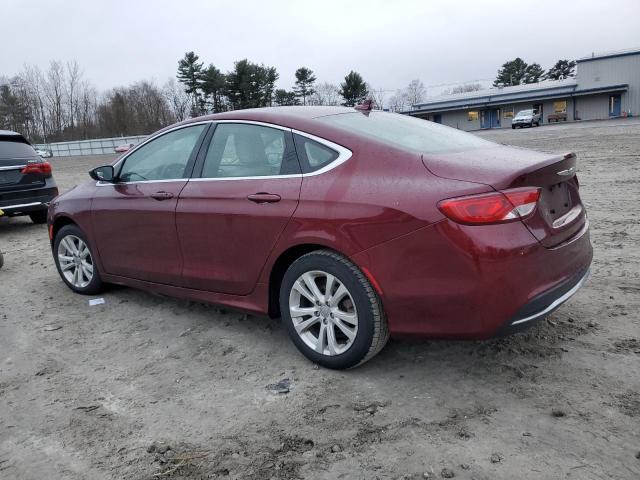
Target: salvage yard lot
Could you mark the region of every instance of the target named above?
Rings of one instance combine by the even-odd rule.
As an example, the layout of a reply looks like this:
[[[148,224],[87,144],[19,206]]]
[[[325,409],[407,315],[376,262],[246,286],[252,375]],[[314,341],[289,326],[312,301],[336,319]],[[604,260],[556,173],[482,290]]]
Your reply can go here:
[[[640,120],[625,120],[554,125],[531,129],[480,132],[481,136],[501,142],[551,152],[576,151],[582,197],[588,208],[594,253],[590,280],[570,302],[528,333],[486,342],[449,342],[392,340],[383,352],[362,367],[344,373],[317,368],[298,353],[278,321],[254,317],[191,302],[161,298],[131,289],[113,288],[104,295],[105,305],[89,306],[88,298],[74,294],[58,278],[51,255],[45,226],[32,225],[27,218],[0,219],[0,249],[5,252],[5,265],[0,272],[0,478],[136,479],[141,478],[319,478],[326,479],[425,478],[425,471],[434,479],[453,473],[456,479],[640,479]],[[53,158],[54,173],[62,191],[88,178],[85,171],[111,160],[110,156]],[[266,387],[287,378],[290,382],[288,393],[275,393]]]

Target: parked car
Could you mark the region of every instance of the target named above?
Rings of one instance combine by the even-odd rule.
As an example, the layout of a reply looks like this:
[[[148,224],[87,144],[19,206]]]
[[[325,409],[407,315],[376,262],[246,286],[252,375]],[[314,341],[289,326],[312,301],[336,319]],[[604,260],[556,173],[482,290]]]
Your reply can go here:
[[[41,158],[27,140],[20,134],[12,131],[0,130],[0,207],[6,216],[28,215],[34,223],[45,223],[47,218],[47,209],[50,202],[58,193],[58,189],[52,174],[51,164]]]
[[[538,111],[533,109],[529,109],[527,110],[523,110],[518,112],[512,121],[512,129],[515,129],[517,127],[522,128],[523,126],[527,126],[531,127],[540,125],[541,117]]]
[[[114,148],[115,153],[123,153],[128,151],[135,146],[133,145],[135,144],[131,143],[129,144],[125,144],[117,146]]]
[[[77,293],[96,295],[107,282],[126,285],[166,295],[225,305],[256,314],[281,317],[295,345],[312,361],[330,368],[349,368],[365,362],[383,348],[390,334],[450,338],[481,339],[515,332],[542,319],[573,295],[585,281],[592,256],[586,213],[579,196],[575,154],[552,155],[499,145],[451,128],[403,115],[338,107],[282,107],[230,112],[192,119],[160,131],[113,163],[90,171],[92,180],[56,198],[48,212],[53,256],[63,281]]]
[[[53,155],[51,150],[39,148],[35,148],[36,153],[41,157],[44,158],[51,158]]]

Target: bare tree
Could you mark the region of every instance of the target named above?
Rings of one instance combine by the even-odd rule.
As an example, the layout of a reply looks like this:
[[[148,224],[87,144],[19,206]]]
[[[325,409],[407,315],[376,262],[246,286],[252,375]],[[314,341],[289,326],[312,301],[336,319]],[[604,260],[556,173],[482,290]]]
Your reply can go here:
[[[71,62],[67,62],[66,66],[65,91],[67,103],[66,113],[68,118],[67,125],[70,130],[73,131],[75,127],[75,118],[77,115],[77,91],[82,75],[78,64],[76,60]]]
[[[368,87],[370,95],[374,102],[375,108],[381,110],[385,107],[386,95],[387,90],[381,89],[375,89]]]
[[[416,79],[411,81],[405,90],[406,96],[406,100],[410,107],[423,102],[426,95],[426,90],[423,84],[419,79]]]
[[[335,106],[340,104],[341,99],[338,87],[336,85],[326,82],[315,85],[315,92],[309,101],[309,105],[316,105]]]
[[[389,98],[389,103],[388,101],[390,111],[397,112],[408,110],[412,106],[409,102],[408,97],[406,90],[397,90],[395,94]]]
[[[47,81],[45,85],[45,93],[47,100],[52,133],[56,140],[61,140],[64,123],[64,95],[65,75],[64,68],[61,62],[57,61],[52,61],[47,75]]]
[[[189,96],[177,82],[174,78],[169,78],[167,82],[164,85],[162,89],[163,94],[177,122],[184,120],[189,117],[188,116],[191,100]]]

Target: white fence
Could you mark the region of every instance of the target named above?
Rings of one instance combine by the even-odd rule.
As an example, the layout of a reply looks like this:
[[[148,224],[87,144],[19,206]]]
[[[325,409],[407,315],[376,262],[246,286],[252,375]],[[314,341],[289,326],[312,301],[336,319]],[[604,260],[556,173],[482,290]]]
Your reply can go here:
[[[147,136],[131,136],[127,137],[119,137],[77,141],[61,142],[46,144],[34,144],[35,148],[49,149],[54,156],[73,156],[86,155],[109,154],[113,154],[116,146],[127,144],[137,144],[144,140]]]

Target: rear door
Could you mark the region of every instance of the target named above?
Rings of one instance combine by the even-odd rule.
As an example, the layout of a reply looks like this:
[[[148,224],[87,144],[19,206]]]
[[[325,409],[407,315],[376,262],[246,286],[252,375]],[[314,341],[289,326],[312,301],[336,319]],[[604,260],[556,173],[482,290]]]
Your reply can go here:
[[[192,171],[198,149],[210,124],[196,124],[174,129],[149,141],[128,155],[119,166],[117,183],[98,183],[92,204],[93,229],[103,266],[107,273],[152,282],[175,285],[180,283],[182,262],[175,224],[175,211],[178,197]]]
[[[253,289],[267,258],[298,205],[302,178],[290,130],[279,127],[237,122],[220,122],[216,127],[207,151],[200,160],[193,177],[181,192],[176,211],[176,221],[183,259],[183,286],[195,289],[240,295],[249,294]]]

